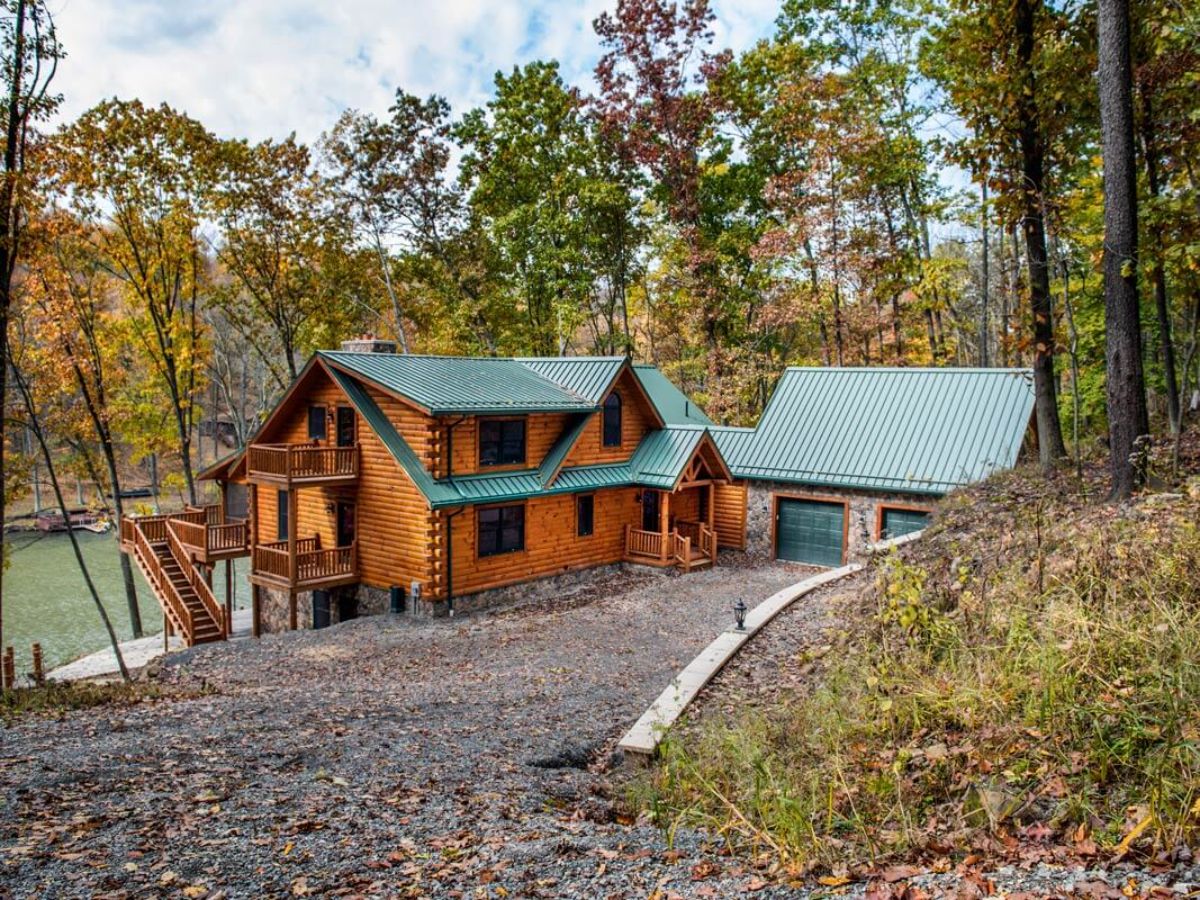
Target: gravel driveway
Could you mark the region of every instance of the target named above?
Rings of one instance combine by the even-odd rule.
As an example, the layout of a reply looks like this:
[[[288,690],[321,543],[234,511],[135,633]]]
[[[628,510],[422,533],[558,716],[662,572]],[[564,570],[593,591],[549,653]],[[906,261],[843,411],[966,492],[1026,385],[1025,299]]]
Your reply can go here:
[[[73,713],[59,720],[27,719],[0,733],[0,896],[140,896],[249,897],[289,895],[645,897],[658,888],[685,896],[726,896],[762,884],[695,834],[680,835],[670,850],[657,829],[618,822],[607,771],[614,743],[680,668],[732,621],[731,604],[740,595],[751,605],[812,571],[800,566],[751,563],[732,553],[716,569],[679,576],[625,572],[571,594],[455,620],[421,621],[375,616],[328,629],[204,647],[176,654],[158,677],[185,686],[207,685],[214,692],[194,699]]]

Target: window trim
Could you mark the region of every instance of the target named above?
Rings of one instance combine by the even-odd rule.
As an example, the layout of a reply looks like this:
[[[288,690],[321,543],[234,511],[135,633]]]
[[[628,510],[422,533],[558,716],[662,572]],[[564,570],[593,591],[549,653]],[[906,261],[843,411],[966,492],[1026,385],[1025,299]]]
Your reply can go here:
[[[499,470],[507,468],[520,468],[527,465],[529,450],[528,442],[529,436],[528,417],[522,416],[490,416],[478,418],[475,430],[476,456],[477,468],[481,470]],[[482,435],[484,423],[507,423],[516,422],[522,425],[522,458],[518,461],[487,463],[483,462],[483,440]],[[503,435],[499,444],[503,445]]]
[[[527,548],[527,503],[523,502],[492,504],[476,507],[475,514],[475,554],[477,560],[483,560],[525,552]],[[484,553],[481,546],[481,527],[480,514],[489,510],[521,509],[521,543],[519,547],[508,549],[499,549],[495,551]],[[503,533],[503,515],[501,512],[500,529]]]
[[[582,493],[576,495],[575,505],[576,535],[576,539],[584,539],[594,537],[596,533],[595,524],[595,493]],[[580,505],[583,500],[590,500],[590,513],[589,530],[586,534],[581,532],[581,526]]]
[[[624,402],[619,392],[614,388],[604,400],[601,412],[601,447],[607,449],[619,449],[624,445],[623,423],[623,412]],[[617,442],[611,444],[608,440],[607,428],[608,424],[607,418],[611,409],[616,411]],[[610,407],[609,401],[615,399],[616,403]]]
[[[924,505],[909,504],[900,502],[881,502],[876,504],[874,538],[876,542],[887,539],[882,536],[884,514],[885,510],[892,510],[924,513],[928,516],[932,515],[932,507]]]
[[[328,438],[327,407],[321,404],[309,404],[308,407],[306,425],[308,440],[325,442]],[[319,437],[314,437],[313,430],[313,414],[318,411],[320,412],[321,420],[321,432]]]

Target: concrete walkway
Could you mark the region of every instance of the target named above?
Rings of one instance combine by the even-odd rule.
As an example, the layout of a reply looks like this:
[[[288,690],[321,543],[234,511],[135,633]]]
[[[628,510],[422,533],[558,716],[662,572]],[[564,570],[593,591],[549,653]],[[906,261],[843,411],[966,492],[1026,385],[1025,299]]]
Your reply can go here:
[[[47,674],[48,680],[67,681],[115,676],[120,673],[111,646],[54,669]],[[138,669],[164,654],[162,632],[151,636],[122,642],[120,647],[126,666],[130,670]],[[234,610],[231,639],[248,638],[251,628],[251,609]],[[184,646],[178,635],[170,638],[170,650],[179,650]]]

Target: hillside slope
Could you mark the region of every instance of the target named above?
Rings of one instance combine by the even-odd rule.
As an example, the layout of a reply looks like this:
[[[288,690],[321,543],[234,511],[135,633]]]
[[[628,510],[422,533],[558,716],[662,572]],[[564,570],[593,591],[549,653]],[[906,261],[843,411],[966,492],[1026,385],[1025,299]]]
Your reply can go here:
[[[775,660],[751,680],[735,670],[718,679],[670,741],[641,798],[663,824],[700,823],[738,837],[744,851],[783,875],[819,877],[826,886],[889,874],[981,870],[1012,863],[1101,866],[1124,860],[1161,871],[1190,866],[1200,824],[1200,477],[1117,506],[1104,500],[1103,471],[1092,470],[1082,481],[1023,468],[946,498],[924,538],[877,562],[863,589],[839,602],[840,626],[826,636],[829,647],[772,647],[769,629],[760,652]],[[753,666],[757,637],[741,665]]]

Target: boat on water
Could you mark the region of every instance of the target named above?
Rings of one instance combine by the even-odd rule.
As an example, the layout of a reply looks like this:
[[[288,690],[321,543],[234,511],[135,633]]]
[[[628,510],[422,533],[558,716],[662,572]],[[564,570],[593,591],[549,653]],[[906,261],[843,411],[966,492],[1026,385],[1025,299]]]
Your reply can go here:
[[[97,513],[87,509],[71,509],[65,517],[60,508],[53,508],[40,511],[34,519],[37,530],[48,533],[65,532],[69,528],[73,530],[84,530],[96,533],[105,533],[112,529],[112,522],[105,513]]]

